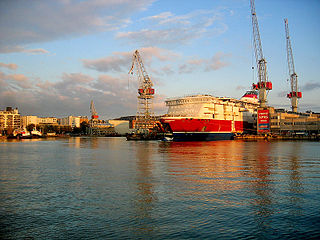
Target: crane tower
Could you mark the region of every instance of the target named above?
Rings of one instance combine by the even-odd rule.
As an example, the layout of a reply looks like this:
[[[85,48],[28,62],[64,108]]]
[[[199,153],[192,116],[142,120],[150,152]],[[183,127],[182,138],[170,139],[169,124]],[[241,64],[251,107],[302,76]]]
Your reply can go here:
[[[133,55],[132,60],[132,65],[129,71],[129,74],[134,74],[134,68],[136,68],[136,75],[137,73],[139,87],[138,88],[138,105],[135,129],[140,129],[140,130],[144,129],[146,130],[151,128],[155,126],[154,115],[152,111],[153,104],[152,101],[154,97],[155,90],[152,88],[153,84],[146,71],[140,55],[138,50],[136,50]]]
[[[298,91],[298,88],[297,83],[298,85],[297,75],[295,72],[294,62],[291,44],[289,33],[288,20],[286,19],[284,19],[285,25],[286,39],[287,53],[287,57],[289,73],[291,86],[291,91],[287,96],[291,101],[292,110],[293,112],[297,112],[298,98],[300,98],[302,97],[302,93]]]
[[[98,115],[94,105],[94,103],[92,99],[90,106],[91,118],[92,120],[97,119],[98,119]]]
[[[253,31],[253,38],[254,43],[255,55],[258,72],[258,82],[257,84],[253,84],[253,88],[258,90],[259,92],[259,97],[260,107],[264,108],[268,105],[266,105],[267,101],[267,90],[271,90],[272,88],[272,83],[268,81],[267,76],[266,60],[265,59],[263,55],[261,41],[259,32],[259,28],[256,14],[254,0],[250,0],[251,10],[252,21]]]

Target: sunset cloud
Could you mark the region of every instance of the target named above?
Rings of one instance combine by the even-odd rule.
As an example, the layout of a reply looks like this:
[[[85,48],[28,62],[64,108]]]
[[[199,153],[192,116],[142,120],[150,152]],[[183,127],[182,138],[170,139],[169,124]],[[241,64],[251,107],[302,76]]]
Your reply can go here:
[[[89,109],[90,101],[94,100],[97,109],[100,115],[109,118],[136,114],[137,104],[137,94],[136,87],[132,87],[128,88],[127,78],[121,77],[115,77],[105,74],[94,77],[81,73],[63,73],[59,81],[55,82],[44,81],[38,80],[36,84],[23,74],[11,74],[7,75],[0,71],[0,103],[18,107],[22,110],[24,115],[29,114],[39,115],[39,111],[44,116],[64,116],[65,114],[82,115],[89,115]],[[159,107],[164,107],[161,101],[166,97],[157,95],[154,102],[156,111],[164,111]]]
[[[217,52],[207,63],[207,65],[205,71],[212,71],[220,69],[229,65],[230,63],[225,60],[231,56],[231,54],[221,53],[223,52]]]
[[[18,67],[18,65],[12,63],[8,64],[2,63],[0,61],[0,67],[2,67],[12,70],[16,70]]]
[[[204,59],[193,57],[194,58],[188,60],[184,63],[179,66],[179,73],[191,73],[194,71],[198,70],[211,71],[215,71],[228,66],[231,64],[225,60],[230,57],[231,57],[231,54],[221,53],[223,52],[216,52],[213,57],[209,59]]]
[[[132,65],[132,58],[134,50],[131,52],[114,52],[112,56],[105,57],[103,58],[90,60],[86,59],[82,59],[83,66],[87,68],[93,69],[100,72],[116,72],[127,73]],[[168,50],[156,47],[147,47],[139,49],[142,60],[145,65],[149,65],[153,59],[161,61],[169,61],[174,59],[178,57],[178,54]]]
[[[126,26],[130,21],[130,16],[137,11],[142,11],[151,4],[154,0],[143,0],[137,1],[125,0],[119,1],[111,0],[95,0],[77,1],[73,0],[67,1],[52,1],[48,0],[38,1],[31,0],[31,1],[16,0],[14,1],[0,1],[0,27],[1,31],[0,48],[0,52],[4,53],[15,52],[21,52],[22,46],[32,43],[46,42],[59,39],[86,35],[103,31],[112,31]],[[32,53],[43,53],[44,49],[34,49]]]

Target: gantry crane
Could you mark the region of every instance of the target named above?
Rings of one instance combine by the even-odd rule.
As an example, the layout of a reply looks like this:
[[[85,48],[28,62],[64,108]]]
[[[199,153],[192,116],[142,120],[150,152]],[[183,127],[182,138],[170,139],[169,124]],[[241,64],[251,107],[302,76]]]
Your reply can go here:
[[[287,57],[289,73],[291,86],[291,91],[288,95],[287,93],[287,97],[291,99],[291,103],[292,109],[293,112],[297,112],[298,97],[299,98],[303,97],[302,96],[302,93],[298,91],[298,86],[297,75],[295,72],[294,62],[291,44],[289,33],[288,20],[286,19],[284,19],[285,25],[286,39],[287,53]]]
[[[258,82],[257,84],[253,84],[253,88],[258,90],[259,92],[259,99],[260,107],[264,108],[266,107],[267,99],[267,90],[271,90],[272,88],[272,83],[268,81],[266,63],[266,61],[263,55],[261,41],[259,32],[259,28],[256,14],[254,0],[250,0],[251,10],[252,19],[254,48],[255,50],[255,55],[258,72]]]
[[[146,71],[140,55],[138,50],[136,50],[133,55],[132,60],[132,65],[129,71],[129,74],[133,74],[134,67],[137,73],[139,88],[138,86],[138,106],[135,127],[135,129],[143,130],[147,130],[152,128],[155,126],[154,115],[152,111],[153,104],[152,101],[154,97],[155,90],[152,88],[153,84]]]

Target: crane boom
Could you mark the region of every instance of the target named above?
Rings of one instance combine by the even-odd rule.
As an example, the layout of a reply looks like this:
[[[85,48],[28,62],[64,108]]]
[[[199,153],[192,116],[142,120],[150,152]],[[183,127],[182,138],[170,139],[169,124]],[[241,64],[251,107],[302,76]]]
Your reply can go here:
[[[295,72],[294,62],[292,50],[290,37],[289,32],[288,20],[286,19],[284,19],[285,25],[286,38],[287,54],[287,59],[289,72],[291,87],[291,91],[288,95],[287,93],[287,97],[291,99],[291,104],[292,110],[293,112],[297,112],[298,97],[299,98],[303,97],[301,92],[298,92],[298,84],[297,75]]]
[[[154,117],[152,111],[153,106],[152,101],[155,92],[153,88],[153,84],[146,71],[141,57],[138,50],[136,50],[133,55],[132,60],[132,64],[130,69],[128,73],[130,74],[134,74],[134,68],[136,68],[137,75],[139,83],[138,94],[138,108],[136,120],[136,124],[135,129],[148,129],[153,128],[155,124]]]
[[[97,119],[98,117],[98,115],[96,109],[95,109],[93,100],[92,100],[90,105],[91,117],[93,119]]]
[[[131,69],[130,67],[129,73],[133,74],[133,70],[136,64],[137,72],[138,70],[139,83],[141,88],[146,87],[152,88],[153,84],[148,75],[146,71],[140,55],[138,50],[136,50],[133,55],[132,64]]]
[[[267,94],[266,91],[272,89],[272,83],[268,81],[267,76],[267,72],[266,61],[263,55],[261,41],[258,22],[256,14],[254,0],[250,0],[251,10],[252,21],[253,33],[253,39],[254,43],[255,55],[258,72],[258,82],[257,84],[253,84],[253,88],[259,90],[259,97],[260,107],[266,107],[267,98]]]

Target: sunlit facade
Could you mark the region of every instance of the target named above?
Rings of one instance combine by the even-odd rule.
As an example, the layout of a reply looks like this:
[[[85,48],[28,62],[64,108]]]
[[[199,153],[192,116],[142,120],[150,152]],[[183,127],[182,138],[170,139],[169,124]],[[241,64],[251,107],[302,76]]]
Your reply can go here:
[[[6,110],[0,110],[0,131],[7,130],[12,129],[10,130],[18,129],[20,128],[21,122],[21,117],[19,113],[18,108],[13,109],[12,107],[6,107]]]

